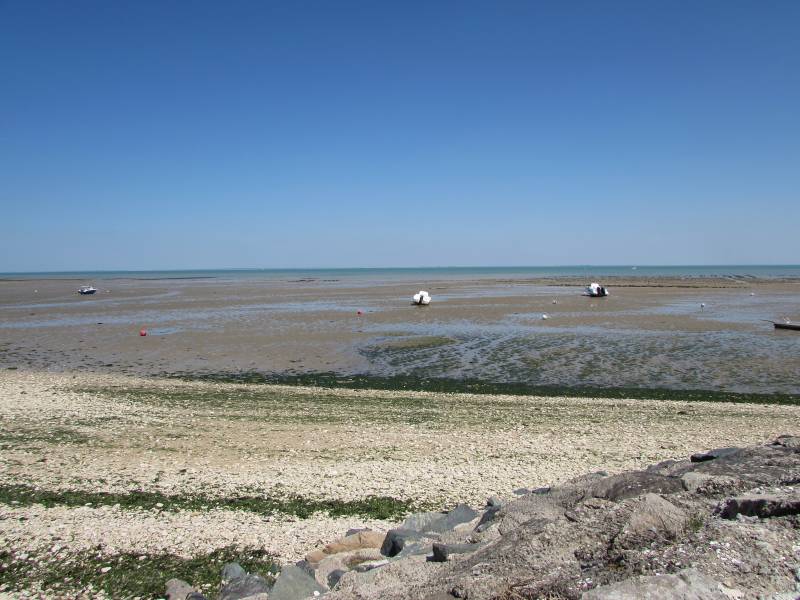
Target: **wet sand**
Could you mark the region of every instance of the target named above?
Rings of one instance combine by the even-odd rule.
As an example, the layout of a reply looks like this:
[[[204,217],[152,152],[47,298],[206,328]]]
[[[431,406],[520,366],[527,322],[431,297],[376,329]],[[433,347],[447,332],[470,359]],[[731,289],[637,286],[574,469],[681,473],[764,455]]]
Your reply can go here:
[[[800,338],[795,332],[775,332],[763,319],[800,321],[800,282],[722,278],[672,279],[634,278],[606,280],[612,296],[598,299],[581,296],[584,282],[571,279],[453,279],[421,282],[372,279],[312,280],[223,280],[219,279],[151,280],[118,279],[94,282],[100,291],[92,297],[76,295],[77,282],[60,280],[0,281],[0,368],[79,369],[134,374],[255,371],[275,373],[333,372],[485,379],[491,381],[522,381],[534,384],[717,389],[727,391],[797,393],[800,388]],[[429,307],[412,307],[409,297],[420,288],[426,288],[435,298]],[[146,327],[146,338],[137,334]]]

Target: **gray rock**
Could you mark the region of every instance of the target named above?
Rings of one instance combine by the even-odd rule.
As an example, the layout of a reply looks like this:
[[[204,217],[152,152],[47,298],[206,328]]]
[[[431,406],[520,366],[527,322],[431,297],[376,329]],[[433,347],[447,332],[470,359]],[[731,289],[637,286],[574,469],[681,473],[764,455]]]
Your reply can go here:
[[[315,571],[315,567],[308,562],[308,561],[304,559],[296,562],[295,565],[298,569],[299,568],[308,574],[309,576],[314,577]]]
[[[476,532],[481,532],[486,530],[492,523],[500,512],[502,506],[493,506],[486,510],[481,519],[477,525],[475,529]]]
[[[653,539],[677,539],[685,529],[688,518],[685,512],[656,494],[647,494],[636,503],[627,521],[613,542],[615,546],[624,548],[644,544]]]
[[[385,566],[390,563],[388,559],[383,559],[381,560],[368,561],[357,565],[352,569],[355,571],[361,573]]]
[[[189,594],[195,591],[195,588],[188,583],[179,579],[174,578],[167,581],[165,595],[168,600],[185,600]]]
[[[773,443],[773,445],[776,445],[791,449],[797,450],[800,449],[800,436],[784,435],[780,435]]]
[[[697,453],[690,456],[690,461],[695,463],[700,462],[704,462],[717,459],[721,457],[733,455],[741,450],[742,448],[732,447],[715,449],[705,453]]]
[[[418,531],[401,528],[397,529],[393,529],[388,531],[380,550],[381,554],[385,556],[392,557],[396,556],[401,552],[408,542],[418,540],[422,538],[422,534]]]
[[[314,592],[324,593],[326,589],[320,585],[314,578],[309,576],[305,571],[295,566],[288,566],[283,568],[274,585],[269,595],[270,600],[302,600],[314,594]]]
[[[564,517],[569,521],[575,523],[580,521],[581,520],[578,514],[574,511],[570,510],[566,510],[564,513]]]
[[[432,551],[432,541],[422,541],[408,544],[404,547],[402,551],[395,556],[394,559],[402,559],[414,556],[429,555]]]
[[[342,570],[347,571],[352,569],[363,563],[382,559],[382,556],[377,548],[367,548],[349,552],[333,554],[320,561],[315,572],[312,573],[312,577],[322,586],[327,586],[330,573],[337,570]]]
[[[684,491],[683,481],[675,477],[668,477],[644,471],[633,471],[604,478],[592,484],[588,491],[591,496],[616,502],[648,493],[669,494]]]
[[[440,512],[425,512],[423,513],[416,513],[409,516],[405,519],[398,529],[416,531],[420,532],[425,531],[433,524],[443,519],[446,515],[446,513]]]
[[[681,461],[672,459],[668,459],[649,466],[645,469],[648,472],[666,476],[674,475],[674,470],[677,468],[685,467],[688,461]]]
[[[192,592],[186,596],[186,600],[207,600],[207,599],[202,593],[198,592]]]
[[[729,498],[719,505],[716,511],[722,518],[733,519],[740,515],[762,518],[780,517],[800,514],[800,494],[790,495],[760,495]]]
[[[486,504],[487,508],[498,508],[502,506],[503,504],[502,500],[498,497],[496,496],[492,496],[487,499],[487,503]]]
[[[432,562],[446,562],[452,555],[469,553],[474,551],[481,547],[481,544],[471,544],[467,543],[461,544],[452,544],[434,543],[432,546],[432,555],[427,559]]]
[[[348,571],[343,569],[337,569],[332,571],[328,574],[327,583],[328,586],[332,591],[338,583],[341,578]]]
[[[721,475],[712,475],[705,473],[693,471],[689,471],[681,476],[681,480],[686,490],[693,493],[703,495],[710,495],[733,492],[741,487],[741,482],[737,479],[729,476]]]
[[[247,597],[270,592],[271,588],[271,584],[259,575],[245,573],[245,574],[234,579],[223,585],[218,596],[219,600],[241,600]]]
[[[581,596],[581,600],[729,600],[730,597],[722,592],[717,582],[693,569],[686,569],[674,575],[661,575],[645,577],[638,577],[599,587],[586,592]]]
[[[499,523],[498,530],[500,534],[504,535],[521,524],[536,519],[541,519],[552,521],[562,518],[564,509],[554,501],[550,495],[539,495],[531,494],[505,506],[491,518]]]
[[[452,510],[446,513],[436,512],[417,513],[408,517],[401,525],[400,529],[422,532],[443,533],[452,529],[461,524],[469,522],[477,517],[479,513],[470,507],[464,504],[459,504]]]
[[[434,524],[435,528],[430,531],[439,532],[443,532],[451,530],[461,524],[468,523],[479,516],[479,512],[464,504],[458,504],[453,510],[448,513],[443,521]]]
[[[223,584],[246,575],[245,571],[238,563],[232,562],[224,565],[221,574],[221,579]]]

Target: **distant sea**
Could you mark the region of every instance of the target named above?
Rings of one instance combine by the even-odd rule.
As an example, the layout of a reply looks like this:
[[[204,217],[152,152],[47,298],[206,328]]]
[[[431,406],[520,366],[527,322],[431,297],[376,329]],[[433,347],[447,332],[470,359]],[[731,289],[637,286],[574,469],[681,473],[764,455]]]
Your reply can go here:
[[[71,279],[84,281],[114,279],[211,279],[230,280],[253,279],[337,279],[352,278],[375,279],[444,279],[576,277],[590,279],[598,279],[604,277],[650,277],[689,278],[718,277],[772,279],[800,278],[800,265],[736,265],[638,266],[634,265],[592,266],[443,267],[405,268],[338,268],[316,269],[202,269],[180,270],[103,271],[12,272],[0,273],[0,280],[41,279]]]

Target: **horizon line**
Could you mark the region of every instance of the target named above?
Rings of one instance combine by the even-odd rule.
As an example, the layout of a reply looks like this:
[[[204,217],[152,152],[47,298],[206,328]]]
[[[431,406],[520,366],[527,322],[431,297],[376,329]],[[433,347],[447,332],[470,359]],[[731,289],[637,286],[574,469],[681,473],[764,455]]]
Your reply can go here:
[[[550,265],[448,265],[426,266],[374,266],[370,267],[356,266],[316,267],[222,267],[160,268],[78,269],[50,270],[0,271],[1,275],[15,275],[59,273],[63,274],[74,273],[136,273],[159,272],[198,272],[221,271],[323,271],[346,270],[430,270],[453,269],[547,269],[570,268],[665,268],[688,267],[692,268],[703,267],[800,267],[800,264],[786,263],[718,263],[655,264],[647,263],[622,263],[618,264],[572,264]]]

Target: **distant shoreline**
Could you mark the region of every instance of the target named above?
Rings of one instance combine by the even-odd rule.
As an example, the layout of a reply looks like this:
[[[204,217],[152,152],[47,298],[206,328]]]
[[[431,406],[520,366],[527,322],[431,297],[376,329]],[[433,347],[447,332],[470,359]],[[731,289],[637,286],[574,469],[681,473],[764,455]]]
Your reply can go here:
[[[483,267],[422,267],[366,268],[235,269],[125,270],[6,272],[0,273],[0,282],[21,281],[36,281],[137,280],[143,281],[176,280],[275,280],[290,279],[321,280],[333,277],[347,279],[388,279],[392,280],[415,279],[482,279],[493,278],[514,280],[579,279],[672,279],[693,280],[716,279],[786,281],[800,280],[800,265],[658,265],[652,266],[596,265],[592,266],[513,266]]]

